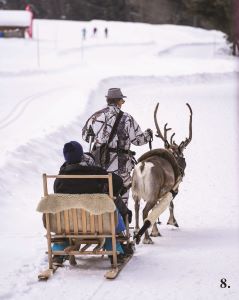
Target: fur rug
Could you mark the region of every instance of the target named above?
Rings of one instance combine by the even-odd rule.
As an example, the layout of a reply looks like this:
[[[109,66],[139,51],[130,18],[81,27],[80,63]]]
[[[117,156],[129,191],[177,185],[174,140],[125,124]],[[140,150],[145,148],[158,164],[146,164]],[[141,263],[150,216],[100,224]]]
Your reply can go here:
[[[74,208],[83,209],[92,214],[97,215],[103,214],[109,212],[114,212],[116,209],[114,202],[107,194],[50,194],[42,198],[37,207],[37,211],[43,213],[57,213],[66,210]]]

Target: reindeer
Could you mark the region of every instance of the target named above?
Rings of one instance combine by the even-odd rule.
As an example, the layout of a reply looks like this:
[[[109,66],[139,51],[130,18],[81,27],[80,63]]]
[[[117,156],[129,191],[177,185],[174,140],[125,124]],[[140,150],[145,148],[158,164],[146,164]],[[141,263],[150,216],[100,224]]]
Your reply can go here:
[[[167,132],[172,129],[167,127],[167,122],[164,127],[164,135],[162,134],[157,121],[157,114],[159,103],[156,106],[154,113],[154,120],[157,132],[156,136],[162,139],[164,143],[164,149],[154,149],[143,154],[138,161],[139,163],[135,166],[132,178],[132,195],[135,202],[135,222],[136,220],[135,233],[136,243],[139,243],[141,235],[145,232],[145,236],[143,242],[145,244],[152,244],[153,242],[148,233],[148,228],[153,224],[151,235],[152,237],[160,236],[157,226],[155,222],[161,213],[169,206],[170,214],[167,224],[170,224],[178,227],[178,224],[174,216],[174,210],[173,199],[176,195],[178,191],[178,187],[183,178],[186,165],[185,159],[183,153],[184,150],[192,140],[192,110],[189,104],[187,102],[186,104],[190,111],[189,130],[189,137],[187,138],[178,145],[174,140],[175,133],[171,134],[170,143],[167,138]],[[144,225],[139,231],[139,215],[140,201],[141,197],[145,200],[146,204],[143,210],[143,215]],[[148,216],[149,210],[153,211]]]

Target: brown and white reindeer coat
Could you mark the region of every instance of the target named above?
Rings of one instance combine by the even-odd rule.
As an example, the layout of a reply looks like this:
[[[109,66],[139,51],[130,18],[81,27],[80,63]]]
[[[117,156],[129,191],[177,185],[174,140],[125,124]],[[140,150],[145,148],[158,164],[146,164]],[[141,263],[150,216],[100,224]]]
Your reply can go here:
[[[170,212],[169,222],[167,223],[178,227],[173,211],[174,206],[172,201],[178,191],[178,187],[183,178],[186,165],[185,159],[183,153],[184,150],[191,141],[192,137],[192,110],[189,104],[187,103],[190,112],[189,131],[189,137],[187,138],[178,145],[173,141],[174,133],[171,137],[169,142],[167,138],[167,132],[172,129],[167,127],[166,123],[164,127],[164,136],[161,132],[156,117],[159,104],[157,104],[154,113],[154,119],[157,132],[157,137],[161,138],[164,142],[164,149],[156,149],[146,152],[139,158],[139,162],[135,167],[132,179],[132,195],[135,202],[135,221],[136,219],[135,233],[136,243],[139,243],[141,235],[145,232],[145,237],[142,243],[149,244],[153,244],[152,240],[149,235],[147,228],[153,225],[151,236],[159,236],[160,234],[155,222],[162,212],[169,206]],[[143,210],[143,215],[144,225],[139,231],[139,217],[140,199],[143,198],[146,204]]]

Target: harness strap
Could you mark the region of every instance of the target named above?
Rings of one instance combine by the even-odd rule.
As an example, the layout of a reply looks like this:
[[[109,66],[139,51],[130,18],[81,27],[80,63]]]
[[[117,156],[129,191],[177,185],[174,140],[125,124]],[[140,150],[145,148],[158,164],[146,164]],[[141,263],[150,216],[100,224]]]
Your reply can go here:
[[[112,128],[112,130],[109,136],[108,141],[107,143],[109,144],[113,139],[116,133],[118,125],[123,115],[123,113],[124,112],[120,111],[117,116],[114,124]]]
[[[118,148],[108,148],[109,152],[111,152],[121,154],[127,154],[131,156],[137,155],[136,154],[136,152],[134,151],[124,149]]]
[[[171,195],[172,194],[174,200],[175,197],[178,193],[177,189],[175,192],[172,188],[172,190],[170,190]]]

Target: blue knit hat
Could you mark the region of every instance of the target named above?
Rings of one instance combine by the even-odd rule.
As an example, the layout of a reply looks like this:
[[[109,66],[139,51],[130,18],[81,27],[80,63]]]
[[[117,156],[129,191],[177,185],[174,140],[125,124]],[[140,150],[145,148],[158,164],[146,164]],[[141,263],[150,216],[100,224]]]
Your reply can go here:
[[[72,142],[69,142],[64,145],[63,152],[65,160],[67,163],[72,164],[80,162],[83,156],[83,149],[80,143],[79,143],[75,141],[70,141]]]

